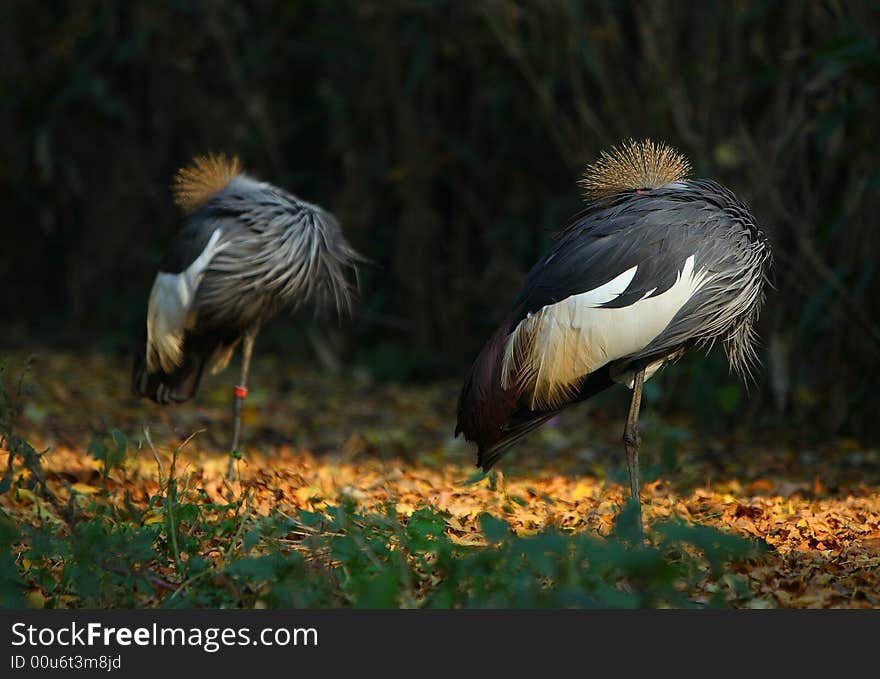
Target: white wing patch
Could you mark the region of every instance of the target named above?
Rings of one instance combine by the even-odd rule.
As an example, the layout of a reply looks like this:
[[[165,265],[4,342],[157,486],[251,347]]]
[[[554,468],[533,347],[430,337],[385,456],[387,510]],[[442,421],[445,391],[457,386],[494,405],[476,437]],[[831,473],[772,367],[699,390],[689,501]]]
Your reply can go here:
[[[559,405],[575,394],[580,379],[607,363],[637,352],[644,348],[659,335],[688,300],[710,278],[707,271],[694,272],[695,260],[693,254],[686,260],[673,285],[666,291],[653,297],[644,296],[629,306],[617,308],[601,307],[624,292],[635,276],[637,266],[630,269],[594,290],[569,297],[557,303],[545,306],[520,323],[508,339],[502,366],[502,384],[506,389],[515,385],[521,392],[531,391],[531,407],[551,408]]]
[[[638,267],[634,266],[619,275],[610,281],[592,290],[575,296],[577,298],[580,305],[590,307],[597,307],[612,301],[621,295],[627,289],[634,278]]]
[[[218,228],[213,233],[204,250],[188,268],[179,274],[158,273],[154,282],[149,300],[147,319],[147,368],[150,373],[158,371],[171,372],[182,363],[183,358],[182,347],[184,335],[197,288],[211,259],[225,248],[226,244],[219,244],[222,230]]]

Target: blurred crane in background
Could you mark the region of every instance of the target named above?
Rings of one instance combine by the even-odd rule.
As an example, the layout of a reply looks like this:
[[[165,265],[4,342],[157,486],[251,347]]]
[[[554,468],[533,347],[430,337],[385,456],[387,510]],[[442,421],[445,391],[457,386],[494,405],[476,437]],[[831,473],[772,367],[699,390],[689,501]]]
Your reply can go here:
[[[195,396],[206,366],[215,374],[225,369],[238,345],[243,349],[240,382],[234,387],[230,474],[239,444],[242,405],[247,393],[248,375],[254,342],[262,324],[285,308],[296,308],[309,301],[334,305],[338,313],[351,312],[352,286],[349,277],[362,257],[347,243],[336,219],[331,214],[268,183],[261,182],[243,173],[238,159],[214,154],[200,157],[177,173],[173,189],[176,203],[186,212],[183,225],[160,263],[148,302],[144,341],[134,359],[133,386],[136,393],[160,404],[181,403]]]
[[[533,267],[503,322],[475,360],[460,392],[456,432],[478,445],[478,466],[488,471],[508,447],[564,409],[620,382],[629,386],[633,392],[623,437],[629,472],[631,494],[638,507],[638,532],[642,534],[638,456],[641,441],[637,426],[643,383],[665,364],[680,357],[688,348],[723,342],[732,369],[747,377],[754,362],[755,322],[764,298],[764,289],[772,259],[769,244],[746,206],[725,188],[712,181],[688,179],[690,165],[684,157],[662,143],[629,141],[602,154],[582,178],[588,205],[558,237],[552,249]]]

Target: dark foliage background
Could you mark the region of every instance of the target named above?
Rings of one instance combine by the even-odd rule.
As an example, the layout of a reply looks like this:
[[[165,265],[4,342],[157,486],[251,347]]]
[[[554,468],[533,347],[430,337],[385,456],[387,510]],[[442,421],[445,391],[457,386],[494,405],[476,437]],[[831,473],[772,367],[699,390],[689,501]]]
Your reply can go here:
[[[512,299],[528,267],[581,204],[575,180],[599,150],[628,136],[661,138],[689,155],[698,175],[714,177],[745,198],[774,242],[777,281],[761,320],[763,368],[749,394],[728,373],[721,351],[686,359],[653,382],[649,395],[659,409],[687,409],[709,422],[744,418],[830,433],[867,434],[880,402],[876,390],[880,325],[878,314],[878,103],[880,14],[877,2],[457,2],[390,0],[355,2],[216,2],[82,0],[75,2],[5,2],[0,5],[0,122],[2,126],[0,278],[3,345],[47,345],[127,352],[137,336],[156,265],[179,223],[167,189],[174,171],[194,155],[213,149],[239,154],[250,172],[335,211],[354,245],[374,262],[362,274],[362,304],[355,319],[341,325],[306,315],[275,321],[261,336],[257,349],[322,362],[327,370],[359,365],[379,379],[459,378]]]

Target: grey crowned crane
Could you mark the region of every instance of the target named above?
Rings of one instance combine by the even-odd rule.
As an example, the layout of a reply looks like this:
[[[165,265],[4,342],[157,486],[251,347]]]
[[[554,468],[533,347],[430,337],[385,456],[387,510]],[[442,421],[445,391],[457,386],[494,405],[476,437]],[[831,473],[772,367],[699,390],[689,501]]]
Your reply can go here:
[[[632,497],[638,504],[638,531],[642,532],[638,454],[641,441],[637,424],[644,380],[692,347],[709,346],[719,339],[723,342],[731,369],[746,377],[755,360],[755,322],[764,298],[764,287],[771,264],[771,247],[746,206],[725,187],[706,179],[687,179],[691,167],[686,159],[663,143],[629,141],[604,153],[586,171],[581,182],[588,200],[585,209],[558,235],[550,251],[532,268],[502,323],[477,356],[460,392],[456,432],[478,445],[478,466],[488,471],[508,447],[564,409],[621,382],[633,390],[623,435]]]
[[[233,431],[230,453],[238,451],[242,405],[247,393],[248,375],[254,342],[262,324],[286,308],[296,308],[305,303],[333,304],[339,314],[352,309],[352,288],[349,277],[362,257],[348,245],[335,216],[276,187],[243,174],[238,158],[212,154],[196,158],[191,165],[178,171],[173,187],[174,198],[185,214],[182,226],[162,260],[149,297],[144,339],[135,356],[132,385],[136,393],[160,404],[182,403],[196,395],[205,368],[216,374],[225,369],[239,344],[242,350],[241,376],[233,396]]]

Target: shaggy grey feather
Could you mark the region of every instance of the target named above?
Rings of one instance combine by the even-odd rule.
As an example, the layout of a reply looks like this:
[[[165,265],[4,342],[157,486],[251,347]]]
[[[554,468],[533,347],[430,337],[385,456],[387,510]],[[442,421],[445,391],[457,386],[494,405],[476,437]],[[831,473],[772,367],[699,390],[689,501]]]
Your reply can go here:
[[[351,311],[353,290],[347,275],[362,258],[348,245],[334,216],[317,206],[302,200],[272,185],[239,176],[192,216],[197,219],[201,215],[211,226],[222,230],[221,241],[226,247],[210,262],[196,296],[195,307],[200,323],[206,327],[248,326],[270,317],[284,308],[297,308],[308,302],[316,302],[321,306],[333,305],[339,313]]]

